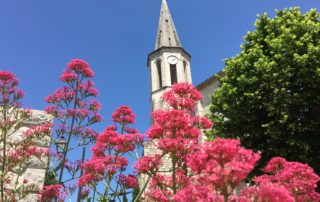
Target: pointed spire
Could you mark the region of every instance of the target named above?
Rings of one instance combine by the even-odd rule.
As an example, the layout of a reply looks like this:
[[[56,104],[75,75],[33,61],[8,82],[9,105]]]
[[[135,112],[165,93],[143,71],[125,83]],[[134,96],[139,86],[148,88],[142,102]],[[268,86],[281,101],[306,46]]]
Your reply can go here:
[[[166,0],[162,0],[162,4],[160,14],[159,24],[158,29],[156,42],[155,49],[157,49],[163,47],[181,47],[181,44],[177,33],[171,16]]]

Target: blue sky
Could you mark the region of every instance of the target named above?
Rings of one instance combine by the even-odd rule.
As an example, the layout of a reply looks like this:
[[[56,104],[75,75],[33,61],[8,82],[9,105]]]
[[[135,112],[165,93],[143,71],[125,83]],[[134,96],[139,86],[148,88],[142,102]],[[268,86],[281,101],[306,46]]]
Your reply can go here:
[[[143,132],[149,127],[149,105],[150,89],[149,72],[146,66],[147,54],[153,50],[156,36],[161,0],[141,0],[137,1],[121,0],[114,1],[108,0],[51,0],[13,0],[7,1],[1,0],[0,5],[0,69],[11,71],[17,75],[21,82],[20,86],[27,94],[23,101],[25,106],[42,110],[46,105],[43,98],[62,85],[58,79],[68,60],[75,58],[82,58],[89,62],[96,75],[94,81],[100,92],[99,100],[103,103],[102,113],[106,121],[98,127],[100,131],[110,122],[110,114],[117,107],[121,105],[130,105],[137,115],[137,127]],[[196,1],[186,0],[167,0],[183,47],[192,55],[191,67],[194,85],[199,83],[223,68],[223,59],[233,56],[239,52],[243,37],[247,32],[254,29],[253,24],[256,18],[256,14],[266,12],[273,16],[275,9],[281,9],[286,7],[299,6],[305,11],[318,6],[320,1],[312,0],[219,0],[200,0]]]
[[[67,62],[74,58],[81,58],[89,62],[96,75],[94,81],[100,92],[99,100],[103,103],[102,114],[106,121],[96,127],[98,131],[102,131],[104,127],[110,124],[111,114],[119,105],[130,105],[137,115],[137,122],[136,127],[143,132],[149,127],[150,99],[150,80],[149,72],[146,66],[147,56],[154,48],[160,8],[161,0],[113,0],[56,0],[52,1],[46,0],[0,0],[0,69],[13,72],[21,81],[20,87],[25,91],[24,106],[39,109],[43,109],[47,106],[43,98],[62,85],[58,79]],[[193,82],[197,84],[223,69],[223,60],[239,53],[241,44],[246,33],[254,29],[253,25],[257,14],[267,12],[273,17],[276,9],[282,9],[286,7],[300,6],[304,12],[320,5],[318,0],[199,0],[195,1],[187,0],[167,0],[183,47],[192,55],[191,63]]]

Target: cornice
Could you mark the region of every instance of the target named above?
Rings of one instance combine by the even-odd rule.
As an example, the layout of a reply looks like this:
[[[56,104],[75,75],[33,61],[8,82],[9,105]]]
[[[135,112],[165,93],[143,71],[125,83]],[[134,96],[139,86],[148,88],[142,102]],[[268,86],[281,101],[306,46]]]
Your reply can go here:
[[[177,52],[184,56],[189,62],[191,60],[191,56],[187,51],[180,47],[162,47],[152,52],[148,55],[147,66],[150,67],[150,62],[154,59],[159,57],[164,53],[177,53]]]

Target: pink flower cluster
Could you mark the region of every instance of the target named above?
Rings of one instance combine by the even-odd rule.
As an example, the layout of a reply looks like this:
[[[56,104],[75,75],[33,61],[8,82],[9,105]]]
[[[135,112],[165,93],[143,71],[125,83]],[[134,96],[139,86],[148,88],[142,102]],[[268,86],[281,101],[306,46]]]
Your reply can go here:
[[[26,138],[31,138],[40,139],[51,134],[51,131],[53,127],[53,124],[49,123],[50,124],[42,124],[37,126],[33,126],[23,133]]]
[[[71,184],[73,179],[78,176],[78,172],[81,168],[79,164],[84,162],[80,161],[76,161],[72,163],[67,160],[70,150],[75,151],[80,146],[86,147],[89,143],[93,143],[99,134],[90,128],[90,126],[103,120],[99,112],[101,105],[98,101],[92,98],[97,96],[98,92],[93,83],[90,79],[95,76],[88,63],[80,59],[75,59],[70,61],[60,77],[60,80],[64,82],[64,86],[58,89],[52,94],[46,97],[45,100],[53,106],[49,106],[45,109],[47,113],[53,115],[59,123],[55,130],[57,136],[53,139],[65,138],[66,142],[63,153],[58,154],[53,165],[63,165],[61,168],[59,167],[57,172],[59,183],[63,180],[68,182],[63,185],[66,187]],[[73,138],[79,141],[72,141]],[[64,172],[66,169],[68,173]]]
[[[86,77],[93,77],[94,75],[94,74],[90,67],[88,63],[83,60],[79,59],[74,59],[68,63],[67,66],[68,67],[66,71],[68,72],[70,71],[72,72],[73,70],[76,74],[85,76]]]
[[[0,106],[7,105],[10,107],[17,107],[15,108],[21,107],[21,103],[19,101],[24,95],[23,91],[16,87],[19,83],[20,82],[16,79],[15,75],[10,72],[0,70]]]
[[[122,106],[116,110],[112,117],[115,123],[120,125],[121,129],[121,135],[117,131],[117,126],[111,126],[106,128],[102,133],[97,136],[95,145],[92,148],[93,155],[91,159],[85,162],[81,166],[85,173],[85,175],[79,178],[78,183],[79,186],[84,186],[95,187],[99,183],[103,181],[108,186],[113,186],[110,184],[112,180],[122,185],[122,191],[132,188],[136,188],[138,186],[138,182],[135,176],[131,175],[125,175],[126,168],[128,165],[128,161],[125,155],[133,151],[135,151],[136,147],[141,146],[144,140],[144,136],[138,133],[136,129],[128,127],[128,124],[135,123],[135,116],[130,108],[125,106]],[[122,134],[123,132],[127,132],[127,134]],[[114,190],[115,193],[120,190]],[[117,186],[116,189],[121,187]]]
[[[138,181],[136,177],[137,176],[131,175],[126,175],[120,174],[119,177],[119,183],[123,185],[124,187],[131,188],[137,188],[138,186]]]
[[[58,103],[63,102],[70,103],[74,98],[75,92],[73,88],[65,86],[61,88],[56,90],[55,93],[48,96],[45,99],[46,102],[54,104],[60,104]]]
[[[96,97],[98,96],[98,92],[96,88],[94,88],[94,84],[95,85],[91,80],[86,80],[88,81],[85,81],[79,85],[79,88],[81,92],[84,96],[92,96]]]
[[[64,82],[75,82],[77,80],[78,76],[76,73],[73,73],[67,70],[66,69],[60,77],[60,80]]]
[[[122,125],[125,124],[133,124],[135,121],[135,116],[132,111],[128,106],[122,106],[118,108],[117,108],[115,112],[112,115],[112,117],[113,121]]]
[[[160,167],[162,163],[161,156],[159,155],[156,155],[152,156],[144,156],[140,158],[134,166],[134,167],[138,172],[139,174],[144,173],[156,173],[157,171]]]
[[[42,197],[41,198],[41,202],[51,202],[53,200],[57,199],[58,202],[63,202],[66,196],[66,192],[62,191],[61,191],[63,187],[61,184],[58,184],[54,185],[49,185],[44,187],[41,193]]]
[[[282,202],[295,202],[294,198],[290,193],[285,187],[278,184],[272,184],[268,183],[270,184],[261,184],[260,186],[256,187],[249,187],[245,189],[241,192],[241,196],[238,199],[239,202],[263,201]]]
[[[176,155],[178,159],[184,158],[187,154],[192,152],[194,148],[197,144],[201,134],[200,128],[196,127],[193,123],[193,118],[188,112],[181,110],[173,109],[165,111],[160,110],[156,111],[151,115],[155,123],[151,127],[147,132],[148,137],[153,140],[158,140],[153,143],[157,146],[157,148],[165,152]],[[206,126],[212,126],[210,124]]]
[[[212,127],[211,121],[204,117],[193,116],[196,104],[202,97],[200,93],[191,84],[185,83],[173,85],[172,89],[168,91],[164,94],[163,98],[170,107],[168,110],[158,110],[152,113],[153,124],[147,132],[148,137],[151,141],[150,143],[157,147],[161,152],[161,154],[153,156],[145,156],[139,159],[135,166],[135,168],[139,174],[142,173],[148,175],[151,179],[146,194],[147,200],[156,201],[171,201],[177,192],[190,184],[191,180],[191,176],[186,171],[187,167],[186,160],[190,155],[195,153],[199,148],[199,141],[201,137],[201,129],[207,129]],[[162,175],[160,170],[164,163],[163,156],[167,156],[165,162],[173,167],[163,174]]]
[[[109,127],[105,129],[103,133],[102,133],[97,137],[97,141],[95,145],[94,145],[92,149],[94,157],[98,157],[103,156],[106,150],[113,150],[117,152],[118,153],[123,153],[127,152],[132,151],[134,150],[136,146],[141,146],[144,140],[144,136],[140,134],[136,133],[132,134],[127,134],[119,135],[114,129],[116,128],[111,128]]]
[[[193,184],[191,184],[185,188],[180,190],[177,194],[174,195],[174,201],[177,202],[193,202],[197,201],[206,202],[218,202],[223,201],[223,197],[220,195],[215,194],[212,189],[208,186],[195,183]]]
[[[5,81],[14,82],[16,86],[18,84],[18,80],[14,77],[16,76],[10,72],[0,70],[0,78],[1,82],[7,82]]]
[[[82,164],[81,160],[77,160],[73,162],[67,160],[64,165],[64,166],[67,170],[72,176],[76,174],[80,168],[81,162]]]
[[[284,159],[279,157],[274,157],[276,158],[271,159],[267,165],[264,170],[268,174],[260,176],[253,180],[258,184],[269,184],[282,185],[290,192],[292,196],[299,201],[320,201],[320,194],[315,191],[317,184],[320,180],[320,177],[316,174],[315,174],[313,169],[307,165],[296,162],[289,162]]]
[[[163,95],[163,99],[172,107],[175,109],[177,109],[194,110],[194,108],[197,102],[201,100],[203,96],[201,94],[198,90],[188,83],[179,83],[173,85],[171,90],[167,92]]]
[[[189,155],[187,162],[187,166],[196,174],[200,175],[196,177],[196,181],[202,184],[206,184],[212,186],[216,190],[224,194],[232,195],[232,192],[235,187],[246,178],[249,173],[254,167],[256,163],[260,158],[259,154],[255,153],[251,150],[246,149],[240,146],[240,140],[224,139],[217,138],[211,142],[206,142],[201,146],[201,150],[193,154]],[[228,182],[228,186],[226,186],[225,182]]]

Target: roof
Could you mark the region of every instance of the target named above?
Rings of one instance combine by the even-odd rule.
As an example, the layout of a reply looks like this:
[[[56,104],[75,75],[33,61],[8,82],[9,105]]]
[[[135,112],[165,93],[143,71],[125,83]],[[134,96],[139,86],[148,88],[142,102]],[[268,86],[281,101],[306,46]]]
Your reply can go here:
[[[181,47],[181,45],[176,29],[169,10],[166,0],[162,0],[159,23],[158,28],[156,41],[155,50],[156,50],[162,47]]]
[[[218,72],[218,73],[213,75],[207,79],[196,86],[197,89],[200,90],[204,89],[206,87],[215,82],[218,82],[219,81],[219,77],[223,77],[224,76],[224,72],[222,71]]]

